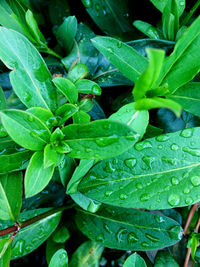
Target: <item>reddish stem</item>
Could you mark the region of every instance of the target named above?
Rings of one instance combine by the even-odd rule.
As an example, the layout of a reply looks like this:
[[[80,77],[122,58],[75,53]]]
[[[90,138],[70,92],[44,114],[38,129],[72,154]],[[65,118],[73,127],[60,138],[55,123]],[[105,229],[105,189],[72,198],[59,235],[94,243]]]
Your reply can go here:
[[[198,201],[197,203],[195,203],[192,207],[190,211],[185,225],[183,234],[186,235],[188,228],[193,217],[195,211],[198,205]]]

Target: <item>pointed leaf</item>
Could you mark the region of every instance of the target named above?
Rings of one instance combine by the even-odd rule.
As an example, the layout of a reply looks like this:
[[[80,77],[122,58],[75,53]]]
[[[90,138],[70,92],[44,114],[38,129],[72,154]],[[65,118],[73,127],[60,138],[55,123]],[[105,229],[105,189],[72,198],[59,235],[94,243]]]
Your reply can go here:
[[[52,257],[50,263],[49,262],[49,267],[53,267],[57,266],[62,267],[68,267],[68,257],[67,253],[65,249],[59,249]]]
[[[75,87],[76,86],[79,93],[88,94],[102,95],[101,94],[101,90],[100,86],[96,83],[92,81],[85,79],[81,79],[79,80],[75,83]]]
[[[47,168],[53,165],[56,165],[58,156],[56,151],[52,146],[51,144],[47,144],[44,149],[44,168]]]
[[[141,256],[136,253],[133,254],[127,258],[125,262],[124,263],[123,267],[147,267],[147,266],[144,260]]]
[[[150,0],[156,8],[162,12],[163,12],[164,9],[168,1],[168,0],[159,1],[155,0]],[[185,0],[180,0],[182,1],[176,0],[175,0],[178,8],[178,13],[180,17],[181,15],[184,11],[185,7]]]
[[[164,39],[160,37],[162,36],[161,34],[157,29],[150,24],[146,22],[140,20],[136,20],[135,22],[134,20],[133,26],[134,26],[139,30],[150,38],[155,39]]]

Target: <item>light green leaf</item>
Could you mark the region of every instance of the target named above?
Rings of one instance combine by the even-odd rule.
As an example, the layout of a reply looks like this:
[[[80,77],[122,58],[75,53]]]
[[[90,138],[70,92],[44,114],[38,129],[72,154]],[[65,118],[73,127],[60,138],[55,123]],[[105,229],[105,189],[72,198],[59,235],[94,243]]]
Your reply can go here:
[[[46,244],[46,260],[48,264],[49,264],[52,257],[56,252],[57,250],[61,249],[65,249],[65,244],[63,243],[57,243],[53,241],[52,236],[50,236],[47,241]]]
[[[108,207],[101,207],[97,213],[90,213],[79,209],[76,218],[76,222],[79,229],[89,238],[98,242],[103,246],[114,249],[142,251],[157,249],[172,245],[180,240],[182,236],[182,228],[177,222],[167,217],[153,214],[154,213],[145,212],[138,210],[131,209],[115,208],[110,206]]]
[[[67,78],[74,83],[78,81],[79,80],[84,79],[89,73],[90,72],[88,66],[84,64],[79,63],[77,64],[70,69],[69,70],[68,75],[67,73]],[[86,41],[87,39],[88,38],[83,39]]]
[[[60,176],[61,181],[64,187],[66,188],[66,186],[73,173],[75,168],[76,168],[76,161],[74,159],[70,158],[66,155],[64,155],[64,158],[58,166],[58,168]]]
[[[51,144],[47,144],[44,149],[44,168],[47,168],[53,165],[56,165],[58,156],[56,151],[52,146]]]
[[[91,40],[93,44],[103,55],[107,57],[110,62],[118,68],[121,72],[123,74],[132,81],[135,82],[141,74],[146,68],[148,63],[147,59],[136,51],[136,50],[124,43],[120,41],[113,38],[107,37],[96,37]]]
[[[51,81],[52,79],[51,75],[44,61],[36,49],[24,36],[19,33],[12,30],[1,27],[0,30],[0,58],[7,67],[12,70],[10,74],[10,78],[12,86],[15,92],[22,102],[28,107],[41,107],[55,111],[57,104],[57,100],[55,87],[53,86]]]
[[[85,79],[81,79],[79,80],[75,83],[75,87],[76,86],[79,93],[88,94],[102,95],[101,94],[101,90],[100,86],[96,83],[90,80]]]
[[[111,157],[115,155],[119,155],[134,145],[137,140],[139,135],[133,132],[131,128],[124,124],[116,121],[106,120],[98,120],[93,122],[85,124],[75,124],[66,126],[62,130],[65,136],[65,140],[66,142],[72,150],[68,155],[70,157],[90,159],[101,159]]]
[[[155,39],[163,39],[162,36],[161,32],[160,32],[154,27],[150,24],[146,22],[140,20],[136,20],[135,22],[134,20],[133,26],[134,26],[139,30],[150,38]]]
[[[4,127],[10,136],[16,143],[25,148],[32,150],[41,150],[49,140],[50,136],[50,132],[48,128],[36,117],[27,112],[19,110],[6,110],[2,112],[1,113],[1,119]]]
[[[140,76],[136,82],[133,90],[134,100],[136,101],[144,97],[147,92],[148,91],[154,88],[154,86],[158,78],[163,64],[165,53],[165,51],[164,50],[154,49],[147,49],[146,51],[149,59],[149,63],[147,68],[146,69]]]
[[[58,227],[55,231],[52,236],[53,241],[57,243],[64,243],[69,239],[70,235],[68,230],[65,226],[61,226],[59,227]]]
[[[3,239],[1,240],[0,241],[0,267],[9,267],[10,265],[11,249],[12,239]]]
[[[156,209],[168,209],[176,207],[180,207],[190,205],[199,201],[200,197],[199,193],[200,179],[199,173],[200,167],[199,156],[200,158],[199,142],[200,128],[196,128],[186,129],[173,133],[161,135],[155,138],[147,139],[137,144],[128,151],[117,157],[101,161],[91,168],[87,175],[81,181],[78,188],[80,192],[95,200],[103,203],[121,207],[153,210]]]
[[[80,110],[74,114],[73,117],[73,123],[76,124],[82,124],[89,123],[91,119],[90,115],[84,111]]]
[[[181,105],[183,109],[190,113],[191,113],[196,116],[200,117],[200,112],[199,108],[200,102],[200,83],[198,82],[194,82],[196,83],[189,83],[184,86],[179,88],[175,93],[169,96],[169,98],[178,103]]]
[[[76,104],[76,103],[78,99],[78,91],[75,85],[69,80],[65,78],[61,77],[57,77],[53,79],[53,82],[57,88],[67,99],[71,104]]]
[[[131,127],[136,133],[140,134],[140,138],[142,138],[146,130],[149,120],[149,115],[148,111],[144,110],[140,111],[136,111],[134,107],[134,103],[129,103],[120,108],[117,112],[113,113],[109,118],[109,119],[114,120],[116,120],[124,123]]]
[[[147,267],[147,266],[144,260],[139,254],[135,253],[133,254],[132,255],[128,257],[123,265],[123,267]]]
[[[6,109],[6,99],[3,91],[1,85],[0,87],[0,110]]]
[[[51,165],[50,167],[46,168],[44,168],[43,163],[43,151],[39,151],[34,153],[30,160],[28,167],[25,174],[25,194],[27,198],[32,196],[42,191],[52,178],[55,166],[56,165]]]
[[[50,127],[55,126],[54,123],[55,125],[57,121],[53,114],[50,110],[44,108],[38,107],[33,107],[26,110],[26,111],[34,115],[38,118],[49,128],[52,128]]]
[[[78,248],[73,254],[69,264],[69,267],[95,267],[99,266],[99,263],[101,255],[104,249],[99,243],[92,241],[87,241],[78,247]]]
[[[68,267],[68,257],[67,253],[65,249],[59,249],[52,257],[49,264],[49,267],[53,267],[57,266],[62,267]]]
[[[75,16],[68,16],[64,21],[59,27],[56,33],[56,37],[58,41],[59,44],[64,48],[66,52],[70,52],[73,46],[75,37],[76,36],[77,28],[77,20]]]
[[[163,12],[164,9],[168,1],[168,0],[159,1],[157,0],[150,0],[156,8],[162,12]],[[176,0],[175,0],[177,5],[178,11],[179,16],[182,16],[180,15],[184,12],[185,6],[185,0],[180,0],[182,1]]]
[[[66,121],[71,117],[77,112],[78,112],[79,108],[75,105],[67,103],[68,104],[65,104],[61,106],[57,109],[55,115],[56,113],[56,117],[57,116],[63,117],[59,120],[58,124],[61,125],[65,123],[65,121]]]
[[[19,216],[20,211],[22,202],[22,174],[19,172],[14,172],[16,173],[6,174],[0,175],[0,220],[8,220],[17,221]]]
[[[60,220],[61,215],[62,211],[51,211],[45,214],[46,209],[38,209],[40,210],[33,210],[24,212],[25,214],[22,213],[22,216],[26,215],[26,213],[30,214],[29,219],[35,216],[36,216],[37,211],[40,211],[37,213],[41,214],[40,220],[39,218],[36,222],[29,225],[21,229],[16,235],[13,241],[12,254],[12,259],[16,259],[24,256],[30,253],[39,247],[54,231],[58,225]],[[43,210],[43,215],[42,213],[41,215],[42,211]]]
[[[156,108],[167,108],[174,112],[177,117],[179,117],[181,114],[182,109],[180,105],[181,104],[179,104],[173,100],[165,98],[155,97],[151,97],[153,98],[144,98],[137,101],[134,106],[136,110],[148,110]]]

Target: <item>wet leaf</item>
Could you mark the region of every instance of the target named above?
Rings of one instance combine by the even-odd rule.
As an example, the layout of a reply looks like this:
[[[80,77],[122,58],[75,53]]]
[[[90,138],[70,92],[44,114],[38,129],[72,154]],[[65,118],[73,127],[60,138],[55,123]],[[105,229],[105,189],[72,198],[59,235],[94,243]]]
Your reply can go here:
[[[141,256],[136,253],[133,254],[127,258],[123,266],[124,267],[145,267],[147,266],[145,262]]]

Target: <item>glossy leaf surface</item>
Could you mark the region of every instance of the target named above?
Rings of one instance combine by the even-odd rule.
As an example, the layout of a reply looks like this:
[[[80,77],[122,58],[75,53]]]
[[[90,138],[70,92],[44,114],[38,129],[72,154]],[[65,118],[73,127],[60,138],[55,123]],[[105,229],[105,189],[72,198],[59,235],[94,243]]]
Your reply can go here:
[[[88,212],[79,210],[76,219],[77,225],[82,232],[92,240],[99,242],[103,246],[110,248],[125,250],[150,250],[167,246],[169,246],[177,242],[181,239],[181,233],[182,229],[180,225],[173,220],[166,217],[147,212],[131,209],[116,208],[112,207],[105,208],[101,208],[97,213],[88,213]]]
[[[133,254],[127,258],[124,264],[123,263],[123,267],[145,267],[147,266],[145,262],[141,256],[136,253]]]
[[[46,108],[51,110],[55,110],[57,104],[56,91],[54,87],[51,82],[52,77],[44,61],[36,49],[24,36],[19,33],[12,30],[1,27],[0,30],[0,58],[8,68],[12,70],[10,76],[11,83],[15,92],[22,102],[28,107],[33,107],[38,106]],[[28,53],[24,53],[25,50]]]
[[[4,239],[0,240],[0,267],[9,267],[10,265],[11,248],[12,240],[10,239]]]
[[[199,192],[200,181],[199,170],[199,158],[200,154],[199,149],[198,137],[200,133],[200,128],[194,128],[192,129],[185,129],[178,132],[161,135],[151,139],[147,139],[137,144],[127,152],[117,157],[102,161],[96,164],[82,180],[79,185],[79,190],[87,196],[93,199],[104,203],[128,208],[165,209],[190,205],[199,201],[200,197]]]
[[[68,267],[68,256],[66,250],[62,249],[59,249],[52,257],[50,263],[49,262],[49,267],[53,267],[57,266],[62,267]]]
[[[107,158],[122,153],[132,146],[139,136],[139,135],[133,132],[131,128],[124,124],[116,121],[106,120],[100,120],[85,124],[80,125],[76,124],[67,126],[62,129],[65,136],[65,140],[66,142],[72,150],[67,156],[71,157],[90,159],[98,159]]]
[[[155,261],[154,267],[179,267],[179,265],[175,260],[171,254],[167,251],[159,251],[156,256]]]
[[[162,12],[163,12],[164,9],[168,1],[168,0],[159,1],[155,0],[150,0],[154,5],[154,6]],[[179,16],[182,14],[185,8],[185,0],[181,1],[175,0],[176,2],[177,3]]]

